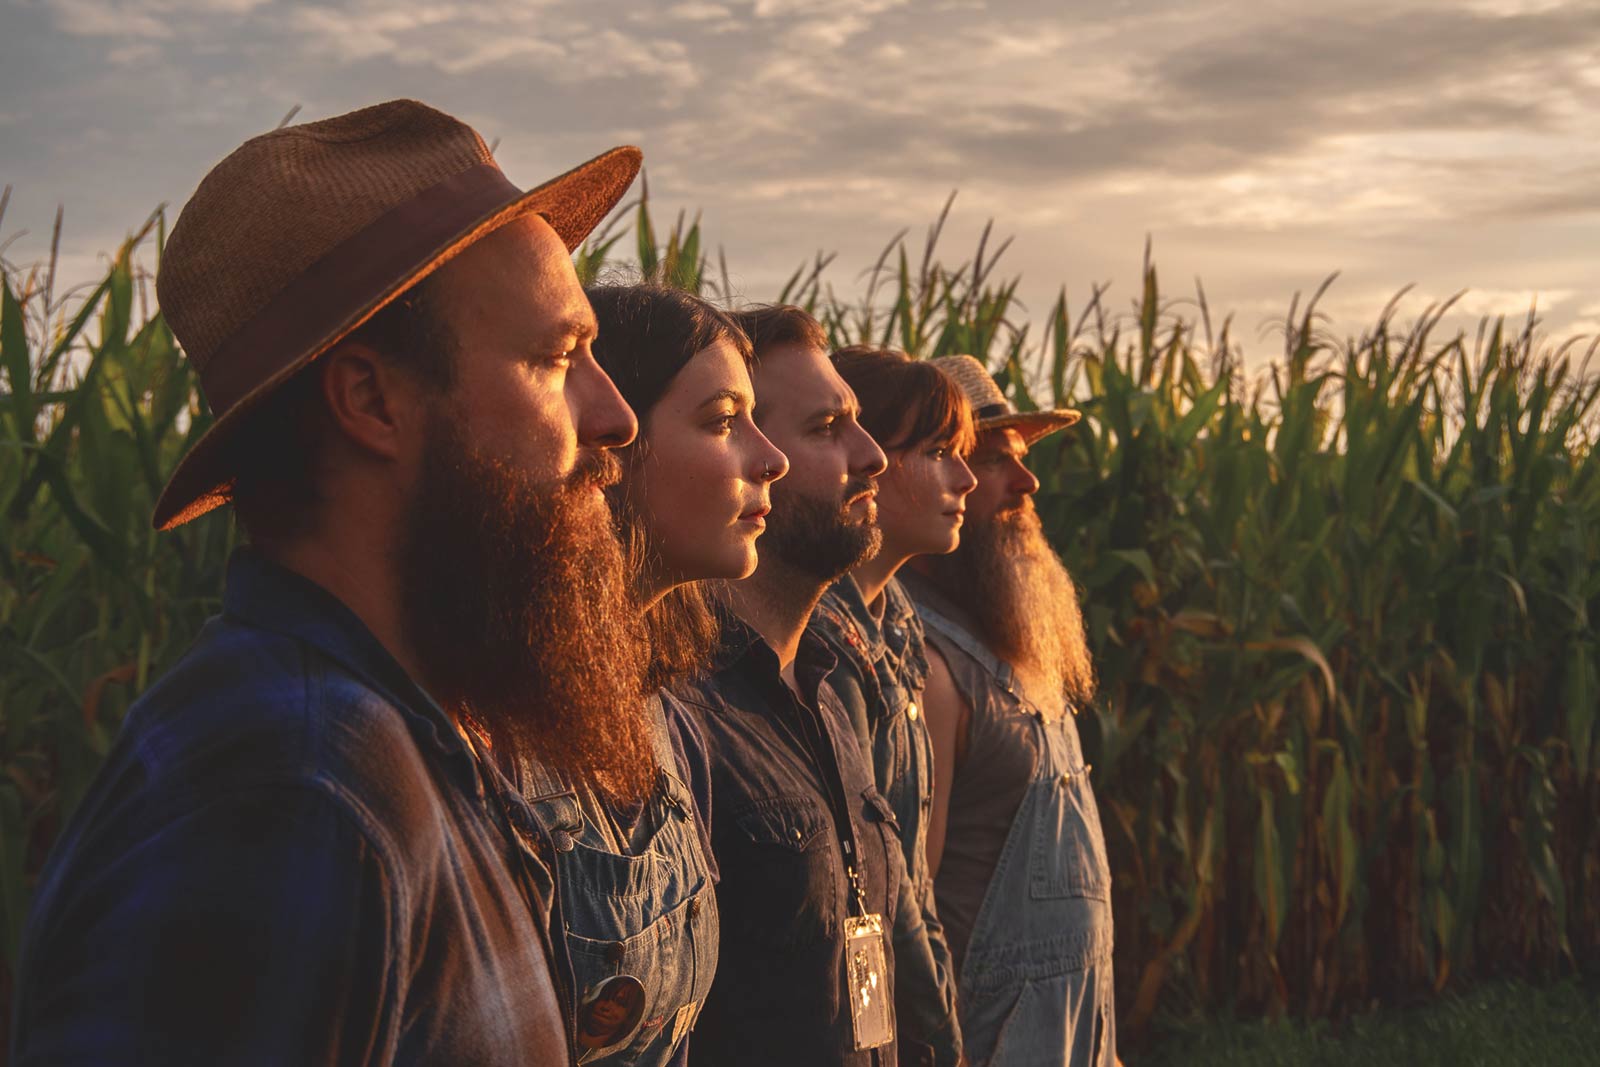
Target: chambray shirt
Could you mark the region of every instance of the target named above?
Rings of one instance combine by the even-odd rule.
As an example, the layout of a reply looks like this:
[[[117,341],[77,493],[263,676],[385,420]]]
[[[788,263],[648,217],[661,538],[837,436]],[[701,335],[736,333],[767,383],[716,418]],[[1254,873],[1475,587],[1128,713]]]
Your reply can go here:
[[[829,588],[814,612],[808,628],[826,641],[839,660],[827,681],[849,714],[862,747],[873,768],[879,790],[891,804],[899,823],[908,879],[909,905],[901,908],[895,930],[897,1016],[900,1030],[900,1062],[915,1067],[953,1067],[961,1061],[962,1041],[957,1014],[955,969],[938,915],[925,846],[933,792],[933,747],[920,706],[928,673],[923,626],[905,589],[892,577],[884,588],[882,620],[874,617],[853,577],[846,573]]]
[[[27,925],[15,999],[11,1064],[395,1064],[510,1065],[568,1063],[571,1045],[550,970],[543,908],[528,876],[534,853],[516,831],[505,780],[481,768],[439,707],[415,685],[353,613],[326,591],[246,550],[230,563],[223,615],[210,621],[187,656],[132,707],[103,768],[47,861]]]
[[[845,712],[824,680],[835,660],[821,640],[807,633],[794,666],[801,696],[784,684],[777,655],[753,629],[731,617],[725,620],[721,645],[709,677],[674,690],[691,713],[697,714],[710,766],[713,799],[712,842],[722,878],[716,894],[723,924],[719,966],[690,1047],[690,1063],[708,1065],[759,1064],[765,1067],[885,1067],[896,1062],[895,1044],[855,1052],[849,996],[845,987],[845,919],[860,912],[847,878],[841,836],[855,840],[866,910],[884,917],[886,931],[894,923],[906,877],[893,812],[878,791]],[[886,945],[887,981],[893,981],[892,945]]]

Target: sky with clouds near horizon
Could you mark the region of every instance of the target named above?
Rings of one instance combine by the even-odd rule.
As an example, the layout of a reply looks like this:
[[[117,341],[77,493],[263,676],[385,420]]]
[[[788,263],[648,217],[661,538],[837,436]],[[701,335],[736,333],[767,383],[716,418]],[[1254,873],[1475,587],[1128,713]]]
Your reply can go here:
[[[946,236],[948,259],[966,259],[985,220],[1015,240],[1000,264],[1038,314],[1062,283],[1078,307],[1097,283],[1111,282],[1110,306],[1125,309],[1136,292],[1147,235],[1168,293],[1190,296],[1198,276],[1215,313],[1233,311],[1250,352],[1270,357],[1274,342],[1257,330],[1335,270],[1342,273],[1323,304],[1341,333],[1361,331],[1400,287],[1416,283],[1403,313],[1466,288],[1465,312],[1523,317],[1534,298],[1552,336],[1600,330],[1600,11],[1594,0],[1400,0],[1332,3],[900,0],[685,0],[652,5],[552,0],[347,0],[313,5],[251,0],[0,0],[0,184],[14,186],[0,240],[27,229],[4,253],[15,263],[43,254],[57,203],[66,206],[63,277],[80,281],[160,202],[179,207],[210,164],[299,105],[305,121],[396,96],[413,96],[465,118],[493,142],[511,180],[530,186],[618,142],[643,146],[655,215],[701,211],[708,238],[725,249],[736,291],[763,300],[818,249],[839,253],[826,277],[849,293],[885,243],[904,227],[918,240],[952,190],[959,190]]]

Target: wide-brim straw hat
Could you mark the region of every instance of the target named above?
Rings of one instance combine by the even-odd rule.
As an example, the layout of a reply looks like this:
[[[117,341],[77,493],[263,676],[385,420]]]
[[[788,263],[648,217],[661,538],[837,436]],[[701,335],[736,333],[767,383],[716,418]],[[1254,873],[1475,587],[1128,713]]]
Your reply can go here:
[[[572,251],[620,200],[641,166],[640,150],[620,146],[526,192],[506,179],[480,135],[458,119],[412,100],[395,100],[316,122],[286,127],[249,140],[211,169],[181,212],[164,250],[156,284],[161,309],[197,375],[216,422],[184,456],[159,498],[152,520],[157,529],[171,529],[227,501],[231,487],[229,445],[250,409],[399,295],[475,241],[518,217],[541,215]]]
[[[981,432],[1011,428],[1016,429],[1029,447],[1043,437],[1071,426],[1080,421],[1081,413],[1074,409],[1055,409],[1019,413],[1006,398],[982,363],[971,355],[952,355],[936,358],[930,361],[955,381],[961,388],[972,408],[976,431]]]

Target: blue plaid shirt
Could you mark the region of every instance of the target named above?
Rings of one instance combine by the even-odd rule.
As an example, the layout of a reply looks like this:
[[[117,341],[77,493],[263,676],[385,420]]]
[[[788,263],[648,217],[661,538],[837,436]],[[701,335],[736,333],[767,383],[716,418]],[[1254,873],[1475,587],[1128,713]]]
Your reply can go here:
[[[15,998],[12,1064],[543,1064],[569,1061],[569,1036],[551,976],[543,905],[529,877],[534,854],[491,771],[482,771],[444,713],[416,686],[352,612],[321,588],[246,551],[231,562],[222,617],[211,620],[188,655],[132,707],[110,756],[46,864],[27,926]]]

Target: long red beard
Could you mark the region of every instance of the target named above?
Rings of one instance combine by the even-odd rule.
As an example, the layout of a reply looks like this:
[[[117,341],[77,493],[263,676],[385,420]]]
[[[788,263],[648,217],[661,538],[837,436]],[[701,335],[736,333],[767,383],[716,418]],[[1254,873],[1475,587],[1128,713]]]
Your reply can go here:
[[[433,425],[420,481],[406,524],[400,558],[403,621],[409,643],[420,660],[427,686],[444,705],[465,712],[485,727],[498,754],[531,757],[625,805],[645,797],[654,782],[656,768],[643,703],[647,649],[608,508],[593,487],[616,481],[617,462],[609,453],[594,453],[567,479],[556,485],[538,483],[522,471],[472,451],[443,415]]]
[[[926,557],[928,573],[946,594],[974,617],[986,645],[1018,671],[1030,696],[1048,711],[1059,711],[1063,701],[1080,708],[1092,701],[1096,683],[1075,583],[1047,540],[1031,498],[1024,498],[1022,507],[999,513],[986,522],[966,524],[959,548],[951,555]]]

